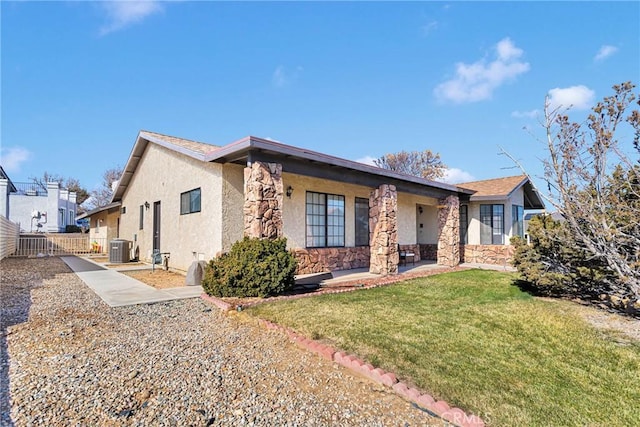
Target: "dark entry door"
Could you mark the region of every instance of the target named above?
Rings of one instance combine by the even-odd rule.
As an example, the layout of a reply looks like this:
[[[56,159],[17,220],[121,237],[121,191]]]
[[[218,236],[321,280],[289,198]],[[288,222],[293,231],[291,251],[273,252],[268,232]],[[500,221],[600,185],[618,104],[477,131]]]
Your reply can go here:
[[[160,229],[161,221],[161,201],[156,201],[158,202],[154,202],[153,217],[153,247],[154,253],[156,250],[160,251],[160,235],[161,227]]]

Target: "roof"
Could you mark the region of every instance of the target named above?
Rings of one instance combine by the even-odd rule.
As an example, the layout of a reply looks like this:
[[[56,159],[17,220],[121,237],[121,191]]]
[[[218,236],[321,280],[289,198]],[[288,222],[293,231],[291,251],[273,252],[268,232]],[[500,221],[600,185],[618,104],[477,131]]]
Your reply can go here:
[[[527,175],[512,176],[458,184],[459,187],[468,189],[474,191],[474,194],[470,197],[470,201],[503,200],[507,200],[518,189],[523,188],[526,209],[544,209],[544,204],[537,191]]]
[[[206,157],[206,161],[223,162],[229,162],[235,159],[248,157],[251,151],[277,155],[304,160],[314,163],[318,163],[366,173],[429,186],[453,192],[460,192],[468,194],[473,194],[470,190],[458,188],[454,185],[405,174],[382,168],[329,155],[310,150],[288,145],[282,143],[253,136],[248,136],[209,153]]]
[[[8,184],[9,192],[13,193],[16,192],[17,192],[17,190],[15,186],[1,165],[0,166],[0,179],[6,179],[8,180]]]
[[[112,201],[121,200],[143,154],[149,143],[154,143],[204,162],[231,163],[249,163],[253,161],[286,161],[291,173],[307,174],[314,173],[320,175],[334,173],[347,180],[347,175],[353,177],[353,175],[374,177],[371,181],[383,179],[416,190],[429,189],[438,194],[457,194],[468,196],[474,191],[453,185],[408,175],[385,169],[308,150],[253,136],[249,136],[221,147],[209,144],[169,136],[147,131],[140,131],[113,197]]]
[[[141,130],[138,135],[135,143],[128,160],[124,168],[116,189],[112,197],[112,201],[120,200],[124,193],[148,144],[153,143],[195,159],[205,162],[205,155],[219,148],[217,146],[201,142],[171,136],[153,132]]]
[[[98,213],[120,207],[122,202],[118,201],[117,202],[113,202],[101,207],[99,207],[84,213],[77,216],[76,215],[76,220],[79,220],[85,218],[90,217]]]
[[[206,143],[170,136],[144,130],[138,135],[148,140],[156,142],[162,142],[190,151],[204,155],[220,147]]]

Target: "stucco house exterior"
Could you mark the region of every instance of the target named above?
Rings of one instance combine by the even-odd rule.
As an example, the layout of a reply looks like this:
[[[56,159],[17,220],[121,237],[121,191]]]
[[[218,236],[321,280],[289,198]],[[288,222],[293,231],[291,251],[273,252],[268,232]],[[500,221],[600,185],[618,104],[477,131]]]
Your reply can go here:
[[[33,183],[13,183],[2,169],[0,176],[0,205],[3,215],[14,223],[20,224],[20,231],[24,233],[41,232],[52,233],[65,232],[67,225],[75,225],[75,218],[77,210],[76,193],[61,188],[58,182],[47,182],[46,187]]]
[[[465,250],[460,243],[460,206],[475,206],[472,198],[476,191],[472,189],[423,179],[252,136],[223,146],[218,146],[144,131],[140,131],[111,201],[119,206],[113,213],[119,215],[117,237],[132,241],[132,250],[143,260],[150,260],[154,251],[170,253],[170,267],[186,271],[194,261],[210,259],[231,248],[232,244],[244,236],[268,238],[285,237],[289,248],[294,251],[299,261],[298,274],[367,267],[374,273],[393,274],[398,271],[399,249],[413,251],[418,259],[431,259],[443,265],[456,266]],[[93,228],[96,216],[104,211],[89,216]],[[517,189],[510,197],[515,198],[521,193]]]
[[[544,209],[544,205],[539,195],[526,175],[513,176],[465,183],[458,186],[475,191],[467,202],[461,203],[460,210],[462,258],[465,262],[507,265],[513,254],[514,247],[509,244],[511,237],[516,236],[525,237],[525,211]]]

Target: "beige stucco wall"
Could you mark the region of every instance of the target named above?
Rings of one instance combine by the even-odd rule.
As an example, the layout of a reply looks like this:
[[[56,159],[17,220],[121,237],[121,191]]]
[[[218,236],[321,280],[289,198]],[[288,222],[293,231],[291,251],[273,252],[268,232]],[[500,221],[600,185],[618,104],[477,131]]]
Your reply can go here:
[[[435,233],[435,241],[422,243],[436,243],[438,230],[437,219],[437,209],[433,211],[435,215],[432,219],[429,215],[431,213],[428,209],[424,209],[425,206],[437,206],[437,199],[405,193],[398,193],[398,243],[403,245],[408,244],[414,244],[418,243],[419,235]],[[423,233],[419,233],[419,221],[423,221]],[[423,205],[423,213],[419,215],[418,206]],[[433,227],[434,223],[435,220],[435,231],[432,229],[425,230],[425,227]]]
[[[115,209],[113,212],[103,211],[95,214],[90,217],[90,226],[89,233],[90,241],[98,243],[103,253],[108,253],[108,245],[109,241],[118,238],[118,226],[119,210]]]
[[[419,207],[422,207],[422,213],[418,212],[416,228],[417,226],[417,236],[419,244],[437,244],[439,232],[438,225],[438,210],[437,205],[431,205],[419,204]]]
[[[287,239],[288,248],[305,248],[306,244],[305,217],[306,213],[306,192],[310,191],[345,196],[345,247],[353,247],[355,243],[355,197],[369,199],[371,188],[362,186],[314,178],[283,172],[283,187],[286,193],[287,186],[291,186],[294,190],[291,199],[284,195],[283,202],[283,234]]]
[[[234,243],[242,238],[244,229],[243,218],[244,192],[244,165],[226,164],[223,168],[223,186],[222,190],[223,194],[222,213],[222,251],[229,251]]]
[[[505,230],[504,239],[504,244],[509,244],[510,239],[513,234],[512,225],[512,206],[514,205],[524,206],[524,194],[522,189],[517,189],[508,200],[502,200],[475,202],[468,203],[468,216],[469,220],[468,237],[468,245],[480,245],[480,204],[504,204],[504,226]]]
[[[200,259],[209,260],[222,250],[222,240],[223,166],[215,163],[206,163],[150,143],[146,149],[122,199],[122,206],[126,208],[126,213],[121,215],[120,238],[134,241],[134,247],[139,246],[139,257],[149,262],[153,247],[153,211],[155,202],[161,201],[160,248],[162,252],[170,252],[170,267],[181,270],[187,270],[193,261]],[[180,194],[197,188],[201,188],[201,212],[180,215]],[[150,208],[143,211],[143,229],[139,230],[139,217],[140,207],[149,202]]]
[[[284,235],[287,239],[289,248],[305,248],[306,243],[305,220],[305,213],[306,192],[311,191],[345,196],[345,247],[353,247],[355,243],[355,197],[368,199],[373,188],[363,186],[296,175],[284,172],[283,177],[283,186],[285,190],[290,185],[294,190],[291,198],[284,197],[283,218]],[[404,193],[398,193],[398,242],[402,244],[417,244],[418,234],[416,230],[419,219],[424,225],[423,229],[427,240],[434,240],[425,243],[437,243],[437,199]],[[418,204],[425,206],[432,206],[432,211],[428,209],[423,209],[423,214],[418,218]]]

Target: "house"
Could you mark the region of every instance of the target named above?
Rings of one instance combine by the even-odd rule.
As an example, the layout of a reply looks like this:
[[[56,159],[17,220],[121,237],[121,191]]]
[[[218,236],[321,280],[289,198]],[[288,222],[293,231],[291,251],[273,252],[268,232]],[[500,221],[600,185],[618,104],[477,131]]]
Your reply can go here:
[[[5,217],[15,223],[20,224],[20,231],[24,233],[37,232],[46,232],[50,233],[65,232],[67,225],[75,225],[75,215],[77,211],[76,194],[60,187],[59,182],[48,182],[45,186],[34,183],[13,183],[0,166],[0,208]]]
[[[78,221],[86,218],[89,223],[89,237],[93,251],[99,253],[106,252],[108,247],[108,242],[119,237],[120,208],[121,202],[112,202],[105,206],[94,209],[77,216],[76,219]],[[135,254],[131,254],[131,259],[136,258]]]
[[[407,175],[252,136],[223,146],[216,146],[146,131],[140,131],[112,199],[112,203],[119,203],[118,237],[131,241],[133,250],[143,260],[151,260],[153,252],[169,253],[171,268],[187,270],[194,261],[210,259],[230,249],[233,243],[245,236],[268,238],[284,237],[299,260],[298,274],[367,267],[374,273],[393,274],[397,272],[400,249],[413,251],[418,259],[431,259],[443,265],[454,266],[460,262],[460,206],[475,206],[472,200],[475,190]],[[515,198],[521,193],[516,189],[510,197]],[[95,224],[95,215],[89,215],[90,220]]]
[[[459,184],[458,186],[474,191],[468,202],[462,202],[460,206],[461,251],[462,258],[465,262],[507,265],[513,255],[514,248],[509,244],[511,237],[516,236],[525,237],[525,210],[537,210],[544,209],[544,205],[535,188],[526,175],[513,176]]]

